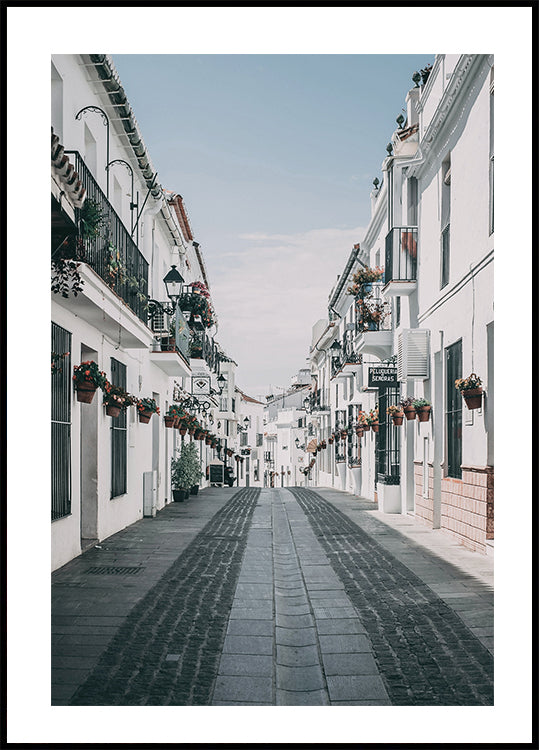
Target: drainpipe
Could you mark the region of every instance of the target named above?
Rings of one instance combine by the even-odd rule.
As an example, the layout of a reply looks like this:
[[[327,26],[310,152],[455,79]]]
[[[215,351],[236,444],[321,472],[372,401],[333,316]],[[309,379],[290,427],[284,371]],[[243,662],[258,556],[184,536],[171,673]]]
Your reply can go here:
[[[155,216],[160,212],[163,201],[163,197],[159,197],[153,205],[145,209],[142,235],[143,239],[144,253],[145,257],[151,259],[150,264],[151,281],[148,287],[151,291],[151,297],[158,300],[154,275],[155,263],[154,220]]]

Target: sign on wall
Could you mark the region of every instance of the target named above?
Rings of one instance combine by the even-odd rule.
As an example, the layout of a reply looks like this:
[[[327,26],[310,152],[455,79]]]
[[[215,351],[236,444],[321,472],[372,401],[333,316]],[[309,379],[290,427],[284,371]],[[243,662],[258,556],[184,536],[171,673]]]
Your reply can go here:
[[[210,395],[211,387],[211,376],[200,375],[196,375],[191,377],[191,395],[195,396],[204,395]]]
[[[398,385],[397,374],[397,367],[369,367],[368,383],[369,387],[394,387]]]

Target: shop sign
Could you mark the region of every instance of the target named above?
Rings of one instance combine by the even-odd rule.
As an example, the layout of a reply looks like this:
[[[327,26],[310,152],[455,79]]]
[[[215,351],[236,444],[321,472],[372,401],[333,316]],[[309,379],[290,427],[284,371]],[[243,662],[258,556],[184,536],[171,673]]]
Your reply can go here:
[[[398,385],[397,374],[397,367],[369,367],[368,383],[369,387],[394,387]]]

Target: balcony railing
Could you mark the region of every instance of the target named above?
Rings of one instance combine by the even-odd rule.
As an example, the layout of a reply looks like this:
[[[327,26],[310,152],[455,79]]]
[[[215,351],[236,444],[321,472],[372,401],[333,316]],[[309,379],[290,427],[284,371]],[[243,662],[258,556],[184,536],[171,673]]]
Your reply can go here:
[[[392,281],[415,281],[417,278],[417,246],[418,232],[417,227],[395,227],[387,234],[385,242],[385,283]]]
[[[384,282],[374,282],[370,284],[362,284],[362,294],[355,298],[355,334],[371,331],[378,331],[391,330],[391,318],[390,305],[382,296],[381,292]]]
[[[79,176],[86,190],[86,205],[94,201],[101,213],[101,220],[95,235],[82,238],[81,216],[85,208],[76,210],[76,219],[79,230],[79,246],[78,259],[88,264],[113,291],[127,304],[140,320],[147,323],[148,264],[115,211],[94,178],[78,151],[65,151],[70,157]]]
[[[193,359],[201,359],[205,360],[209,368],[213,372],[218,372],[220,359],[218,346],[211,337],[207,334],[205,330],[201,331],[192,330],[189,346],[189,356]]]

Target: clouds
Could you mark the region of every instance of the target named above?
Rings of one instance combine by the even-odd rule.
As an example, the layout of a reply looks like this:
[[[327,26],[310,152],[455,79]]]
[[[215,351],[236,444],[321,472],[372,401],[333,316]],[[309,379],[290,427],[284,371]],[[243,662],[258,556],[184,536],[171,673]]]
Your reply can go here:
[[[353,245],[362,240],[365,230],[362,226],[348,229],[325,228],[290,234],[272,234],[257,232],[239,235],[236,249],[212,259],[212,295],[219,319],[218,340],[227,352],[238,364],[238,385],[250,395],[257,396],[263,383],[268,384],[263,393],[269,392],[269,383],[287,386],[292,376],[305,364],[311,341],[312,326],[321,318],[326,318],[328,296],[349,255]]]

